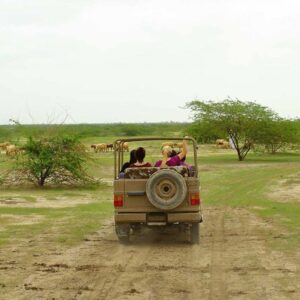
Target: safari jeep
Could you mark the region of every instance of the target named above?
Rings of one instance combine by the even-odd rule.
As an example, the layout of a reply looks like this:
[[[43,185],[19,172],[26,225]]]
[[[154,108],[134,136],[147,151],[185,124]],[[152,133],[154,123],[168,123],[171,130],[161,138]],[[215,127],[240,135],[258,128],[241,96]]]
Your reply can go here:
[[[153,146],[158,141],[163,142],[167,140],[182,142],[182,139],[176,138],[132,138],[116,140],[114,144],[114,196],[115,218],[115,228],[117,236],[121,242],[128,242],[132,233],[139,232],[142,226],[178,226],[191,243],[199,243],[199,226],[202,218],[200,202],[199,185],[197,162],[197,146],[195,140],[191,138],[185,138],[189,144],[189,151],[188,156],[193,158],[193,165],[163,168],[151,167],[143,168],[139,167],[133,168],[127,168],[123,174],[120,171],[124,162],[124,153],[122,145],[125,143],[129,144],[132,142],[142,147],[144,141],[153,142]],[[157,147],[156,155],[159,160],[160,148]],[[147,153],[148,149],[145,147]],[[146,156],[146,162],[148,154]]]

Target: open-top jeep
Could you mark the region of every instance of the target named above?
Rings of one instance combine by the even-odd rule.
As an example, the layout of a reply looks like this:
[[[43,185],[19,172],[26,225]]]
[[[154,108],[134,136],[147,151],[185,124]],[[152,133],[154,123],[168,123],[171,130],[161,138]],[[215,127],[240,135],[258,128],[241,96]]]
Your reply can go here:
[[[186,137],[187,143],[192,144],[193,150],[188,155],[193,157],[193,163],[190,165],[164,168],[152,167],[131,167],[126,169],[124,174],[120,173],[124,160],[123,144],[126,143],[136,142],[141,143],[146,141],[154,144],[156,141],[182,141],[182,139],[176,138],[141,138],[119,139],[114,142],[114,192],[115,224],[116,234],[121,242],[128,242],[131,234],[140,231],[141,226],[160,226],[177,225],[192,243],[199,243],[199,224],[202,220],[201,208],[200,203],[198,170],[197,163],[197,146],[194,139]]]

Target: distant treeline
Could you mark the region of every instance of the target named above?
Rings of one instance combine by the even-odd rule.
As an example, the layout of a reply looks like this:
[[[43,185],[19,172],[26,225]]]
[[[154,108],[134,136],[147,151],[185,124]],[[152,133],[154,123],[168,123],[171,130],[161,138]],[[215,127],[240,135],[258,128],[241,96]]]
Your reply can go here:
[[[21,138],[32,136],[32,137],[44,135],[48,135],[60,133],[60,134],[73,135],[82,138],[100,136],[144,136],[183,136],[187,131],[190,123],[165,122],[167,123],[124,123],[102,124],[71,124],[49,125],[22,125],[18,124],[10,125],[0,125],[0,142],[6,140],[15,140]]]

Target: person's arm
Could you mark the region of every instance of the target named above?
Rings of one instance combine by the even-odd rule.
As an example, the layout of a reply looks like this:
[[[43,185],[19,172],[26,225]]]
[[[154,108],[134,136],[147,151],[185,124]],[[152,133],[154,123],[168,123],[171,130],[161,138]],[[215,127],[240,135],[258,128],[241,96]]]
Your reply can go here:
[[[183,146],[182,150],[178,155],[178,156],[180,159],[181,160],[186,156],[188,152],[187,141],[188,140],[184,139],[183,142]],[[188,137],[184,137],[186,138]]]

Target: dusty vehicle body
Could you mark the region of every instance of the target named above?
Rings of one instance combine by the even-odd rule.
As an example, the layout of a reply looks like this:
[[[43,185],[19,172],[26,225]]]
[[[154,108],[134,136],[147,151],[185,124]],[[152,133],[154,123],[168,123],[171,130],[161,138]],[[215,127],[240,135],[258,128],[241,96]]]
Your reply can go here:
[[[144,168],[130,168],[126,169],[124,174],[120,173],[124,158],[124,151],[122,151],[122,143],[137,142],[150,141],[163,141],[170,140],[183,142],[180,138],[133,138],[131,139],[120,139],[115,141],[114,146],[114,194],[115,222],[116,234],[121,242],[125,242],[129,241],[130,235],[140,231],[141,226],[178,226],[179,230],[183,232],[192,243],[199,243],[199,226],[202,221],[202,217],[199,190],[199,183],[197,161],[197,146],[195,140],[191,138],[184,138],[193,146],[193,151],[189,151],[189,156],[193,156],[193,166],[188,167],[184,166],[161,168],[150,167]]]

